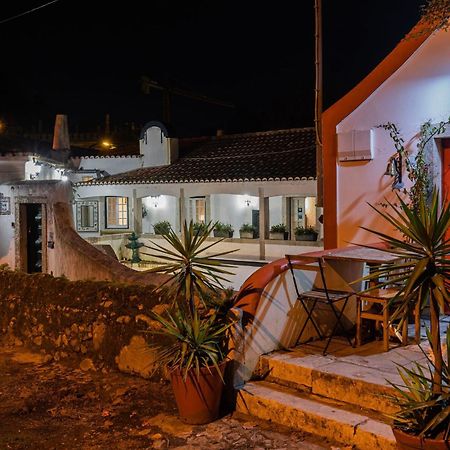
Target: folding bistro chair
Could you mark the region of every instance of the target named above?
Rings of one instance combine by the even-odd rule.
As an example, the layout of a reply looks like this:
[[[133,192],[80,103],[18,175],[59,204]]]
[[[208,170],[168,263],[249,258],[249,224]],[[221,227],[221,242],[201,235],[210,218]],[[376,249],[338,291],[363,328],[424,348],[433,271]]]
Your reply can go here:
[[[323,354],[326,354],[330,343],[340,325],[344,331],[344,333],[350,345],[353,347],[354,345],[342,322],[343,315],[349,299],[354,293],[332,290],[328,289],[325,278],[325,262],[322,257],[298,255],[286,255],[290,271],[292,275],[294,286],[296,291],[297,299],[301,304],[307,315],[307,316],[296,342],[297,346],[309,321],[311,322],[320,339],[328,338]],[[321,331],[313,316],[314,309],[319,304],[325,304],[330,307],[336,319],[336,322],[329,336],[324,336]],[[297,281],[293,270],[313,271],[320,274],[323,288],[314,288],[310,291],[300,292]],[[336,302],[344,302],[340,311],[336,306]],[[307,301],[312,301],[311,309],[308,306]]]

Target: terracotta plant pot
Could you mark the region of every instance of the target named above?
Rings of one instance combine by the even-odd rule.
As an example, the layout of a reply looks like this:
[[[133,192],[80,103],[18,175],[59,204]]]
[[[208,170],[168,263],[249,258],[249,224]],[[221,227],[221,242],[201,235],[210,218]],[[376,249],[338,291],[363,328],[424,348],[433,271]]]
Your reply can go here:
[[[414,450],[418,449],[419,450],[423,449],[423,442],[422,438],[406,433],[401,430],[397,428],[393,428],[393,432],[397,443],[398,448],[401,450]]]
[[[192,424],[204,424],[209,423],[215,420],[219,417],[219,412],[220,402],[224,385],[215,367],[206,368],[200,368],[200,373],[198,379],[195,370],[191,370],[188,374],[186,381],[183,380],[182,373],[178,368],[170,373],[171,382],[181,421]],[[222,362],[219,367],[223,377],[225,371],[226,362]]]
[[[406,433],[401,430],[397,428],[393,428],[393,432],[396,439],[397,445],[400,450],[414,450],[418,449],[423,450],[446,450],[450,449],[450,445],[448,441],[445,441],[441,439],[425,439]]]

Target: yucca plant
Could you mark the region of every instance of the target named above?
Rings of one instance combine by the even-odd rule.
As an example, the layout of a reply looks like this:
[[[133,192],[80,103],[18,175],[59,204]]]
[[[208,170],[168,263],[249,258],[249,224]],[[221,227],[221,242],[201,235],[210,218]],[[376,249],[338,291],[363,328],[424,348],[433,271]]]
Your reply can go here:
[[[415,363],[412,369],[399,365],[398,371],[404,385],[390,383],[398,394],[391,398],[399,409],[397,413],[390,416],[393,420],[394,426],[408,433],[424,437],[434,437],[441,435],[447,441],[450,437],[450,326],[446,334],[446,356],[443,360],[442,369],[442,392],[438,394],[433,392],[433,374],[436,369],[435,364],[426,352],[422,350],[427,359],[428,365]],[[427,329],[428,340],[432,339]]]
[[[404,420],[413,422],[415,432],[432,434],[439,428],[438,423],[449,420],[450,408],[448,394],[448,362],[444,361],[440,335],[440,311],[444,310],[445,304],[450,304],[448,288],[450,281],[450,241],[444,237],[450,226],[450,205],[441,206],[438,190],[434,187],[429,204],[422,195],[416,205],[409,205],[398,195],[398,205],[388,202],[388,210],[381,210],[371,206],[379,214],[392,226],[400,237],[394,237],[384,232],[362,228],[376,235],[387,245],[385,251],[400,257],[399,263],[381,266],[362,280],[377,281],[375,285],[366,290],[379,289],[394,284],[398,286],[398,292],[389,305],[395,308],[391,316],[392,320],[407,321],[411,308],[417,308],[421,311],[428,306],[430,311],[430,329],[428,336],[432,352],[432,363],[426,372],[417,365],[415,370],[401,369],[401,374],[407,389],[402,391],[403,402],[398,405],[402,408],[397,416],[398,422]]]
[[[161,330],[157,332],[166,336],[169,342],[162,348],[158,348],[158,366],[167,367],[170,371],[176,368],[181,370],[184,381],[192,369],[199,378],[201,368],[215,368],[222,380],[222,375],[219,364],[225,360],[229,352],[228,339],[228,331],[233,322],[226,323],[218,318],[216,311],[203,318],[195,308],[192,317],[187,315],[184,309],[175,304],[171,312],[167,312],[167,318],[154,313],[155,319],[162,324]]]
[[[216,225],[212,222],[196,230],[192,221],[188,225],[186,220],[183,225],[183,233],[180,238],[171,228],[163,237],[169,247],[153,242],[146,247],[155,252],[146,254],[164,261],[163,264],[151,270],[153,272],[165,273],[170,275],[166,282],[159,287],[167,286],[168,294],[174,301],[182,299],[188,307],[191,314],[194,310],[196,298],[203,302],[205,294],[209,292],[216,292],[224,288],[223,284],[229,280],[225,276],[234,274],[226,269],[234,266],[216,259],[231,253],[236,250],[219,252],[207,255],[204,253],[222,241],[215,241],[209,244],[205,242]]]

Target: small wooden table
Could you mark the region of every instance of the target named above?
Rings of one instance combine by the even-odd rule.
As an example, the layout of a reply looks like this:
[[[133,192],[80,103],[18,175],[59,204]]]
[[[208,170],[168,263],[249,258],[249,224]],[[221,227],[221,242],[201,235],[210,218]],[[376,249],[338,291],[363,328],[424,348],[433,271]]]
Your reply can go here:
[[[353,262],[364,262],[371,266],[385,264],[391,264],[402,259],[402,258],[395,254],[381,250],[372,248],[358,247],[349,247],[349,248],[333,250],[323,254],[323,258],[329,260],[337,260]]]
[[[323,258],[328,261],[332,261],[348,263],[364,263],[369,267],[369,271],[371,271],[377,267],[384,264],[392,264],[401,260],[404,258],[396,254],[374,248],[358,247],[349,247],[342,249],[337,249],[323,254]],[[376,285],[377,281],[371,281],[369,285]],[[417,330],[417,320],[416,323],[416,335],[421,332]],[[394,332],[397,337],[398,337],[393,328],[390,329]],[[357,308],[361,308],[359,307],[357,301]]]

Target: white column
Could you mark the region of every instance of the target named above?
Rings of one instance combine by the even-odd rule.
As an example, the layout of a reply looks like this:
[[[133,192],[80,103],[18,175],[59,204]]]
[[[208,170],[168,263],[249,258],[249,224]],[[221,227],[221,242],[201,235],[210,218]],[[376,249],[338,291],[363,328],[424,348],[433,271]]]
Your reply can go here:
[[[263,188],[258,188],[259,202],[259,256],[261,260],[265,260],[265,249],[266,227],[266,220],[267,222],[266,213],[266,205]]]

